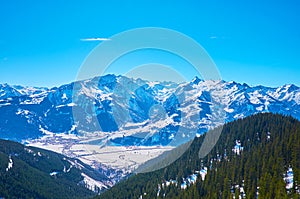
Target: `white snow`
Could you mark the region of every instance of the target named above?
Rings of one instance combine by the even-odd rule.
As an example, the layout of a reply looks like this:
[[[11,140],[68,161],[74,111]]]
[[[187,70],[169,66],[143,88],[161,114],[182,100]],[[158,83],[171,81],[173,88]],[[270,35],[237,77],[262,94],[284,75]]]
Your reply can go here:
[[[268,107],[270,103],[270,102],[267,101],[263,104],[265,105],[265,108],[268,112]]]
[[[255,109],[258,111],[263,111],[264,107],[265,106],[260,106]]]
[[[286,189],[289,190],[293,188],[294,186],[294,176],[293,172],[292,167],[289,167],[285,175],[284,180],[286,183]]]
[[[48,175],[52,176],[55,176],[60,172],[53,171],[55,172],[52,172]]]
[[[243,147],[241,145],[241,141],[240,140],[236,140],[236,144],[232,150],[235,154],[240,155],[243,150]]]
[[[29,153],[33,153],[32,154],[35,152],[30,149],[25,147],[24,150]]]
[[[13,161],[11,157],[12,156],[9,156],[8,167],[7,165],[6,172],[10,170],[13,166]]]
[[[12,104],[10,103],[2,103],[4,104],[0,104],[0,107],[4,106],[8,106]]]
[[[67,99],[67,97],[66,93],[63,93],[62,98],[63,99]]]
[[[227,107],[223,109],[225,110],[225,111],[229,113],[233,113],[234,111],[234,109],[231,109]]]
[[[16,113],[18,115],[22,114],[23,115],[27,115],[31,112],[28,110],[23,110],[19,108]]]
[[[67,106],[70,107],[76,106],[76,104],[72,102],[73,103],[64,104],[56,106],[56,108],[59,108]]]
[[[184,181],[181,185],[181,189],[186,189],[187,187],[187,183]]]
[[[236,114],[234,117],[234,119],[237,119],[244,118],[244,114]]]
[[[157,84],[159,84],[159,82],[155,81],[156,82],[152,81],[150,82],[148,82],[149,87],[152,88]]]
[[[73,124],[71,128],[68,132],[68,135],[73,135],[75,134],[71,134],[76,130],[77,126],[76,124]],[[75,137],[77,138],[76,134]]]
[[[250,97],[250,102],[253,104],[260,104],[261,102],[259,98],[263,97],[261,96],[263,95],[258,92],[260,91],[255,90],[257,91],[252,92],[254,93],[249,93]]]
[[[117,169],[121,169],[132,170],[136,168],[143,163],[151,159],[156,157],[161,154],[165,151],[171,150],[175,147],[168,146],[164,147],[160,146],[146,147],[148,146],[134,146],[130,147],[120,146],[105,146],[106,140],[111,139],[106,135],[110,135],[102,132],[89,134],[88,132],[85,136],[80,136],[72,134],[53,134],[50,132],[45,131],[46,135],[39,139],[27,141],[29,146],[33,146],[61,153],[70,157],[75,157],[87,164],[92,165],[94,161],[99,162],[110,167]],[[88,143],[100,139],[104,139],[103,145],[98,145],[90,144]],[[77,165],[74,162],[70,164]]]
[[[103,91],[97,88],[95,84],[93,88],[93,86],[89,86],[82,84],[82,87],[79,93],[80,94],[78,95],[83,94],[90,98],[95,99],[96,96],[99,97],[100,101],[107,100],[112,100],[111,96],[112,96],[113,93],[107,93],[107,91]],[[109,90],[108,88],[105,90]]]
[[[204,168],[200,170],[200,175],[203,182],[205,179],[206,174],[207,176],[207,169],[208,171],[207,167],[204,167]]]
[[[98,187],[101,191],[103,188],[107,189],[108,187],[101,182],[94,179],[90,177],[84,173],[82,173],[80,174],[84,177],[83,182],[85,183],[85,187],[90,190],[95,192],[95,190],[96,192]]]
[[[54,133],[49,131],[45,129],[40,125],[39,126],[39,130],[44,134],[48,136],[52,136],[50,137],[54,136]]]

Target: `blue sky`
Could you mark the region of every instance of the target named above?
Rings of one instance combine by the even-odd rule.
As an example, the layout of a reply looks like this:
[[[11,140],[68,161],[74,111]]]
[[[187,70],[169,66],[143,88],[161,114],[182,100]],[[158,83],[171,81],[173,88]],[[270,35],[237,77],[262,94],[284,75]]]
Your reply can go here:
[[[17,84],[35,86],[58,86],[75,80],[79,69],[86,56],[98,45],[101,41],[82,41],[83,38],[100,37],[108,38],[116,34],[129,29],[145,27],[161,27],[176,30],[191,37],[204,47],[216,64],[223,79],[228,81],[232,80],[253,85],[277,86],[290,83],[300,86],[300,28],[299,24],[300,18],[300,3],[296,1],[260,1],[256,0],[248,1],[243,0],[209,1],[196,0],[192,1],[161,0],[95,1],[40,1],[36,0],[20,1],[2,0],[0,4],[0,83]],[[146,64],[149,57],[144,56]]]

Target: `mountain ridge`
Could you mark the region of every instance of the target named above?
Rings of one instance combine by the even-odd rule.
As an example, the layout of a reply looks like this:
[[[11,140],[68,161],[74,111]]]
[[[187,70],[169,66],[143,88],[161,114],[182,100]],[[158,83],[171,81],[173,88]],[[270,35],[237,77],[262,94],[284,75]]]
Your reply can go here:
[[[159,170],[148,173],[141,173],[133,175],[102,194],[96,198],[157,198],[236,198],[299,198],[300,194],[300,186],[299,182],[300,176],[300,147],[300,121],[289,116],[283,116],[279,114],[265,113],[261,113],[231,122],[224,125],[220,138],[211,152],[205,158],[199,158],[198,152],[205,138],[210,132],[206,133],[205,135],[195,139],[186,152],[178,159],[170,165]]]
[[[0,197],[15,198],[89,198],[96,194],[89,190],[88,191],[89,186],[85,180],[86,176],[90,176],[103,179],[103,181],[107,180],[104,175],[102,175],[78,160],[70,158],[54,152],[34,147],[27,146],[14,142],[0,139]]]
[[[0,138],[16,141],[33,146],[41,146],[72,157],[76,157],[86,163],[98,168],[103,172],[105,184],[100,181],[92,183],[101,183],[97,187],[101,189],[109,188],[133,170],[131,168],[118,163],[116,167],[112,167],[108,160],[108,165],[102,164],[101,159],[97,159],[95,150],[98,148],[118,146],[130,149],[131,146],[144,147],[162,146],[158,150],[163,151],[165,146],[176,147],[189,142],[210,130],[229,122],[262,112],[278,113],[284,115],[290,115],[300,120],[300,88],[294,85],[286,85],[275,88],[260,86],[252,87],[248,85],[233,82],[206,80],[195,78],[190,82],[177,84],[170,82],[150,82],[140,79],[135,79],[113,75],[100,76],[86,80],[78,81],[49,89],[45,88],[26,88],[19,86],[10,88],[9,84],[0,87]],[[133,163],[137,165],[144,162],[139,161]]]
[[[108,75],[100,77],[96,77],[86,80],[78,81],[49,89],[16,86],[0,85],[0,110],[3,114],[0,118],[1,123],[6,125],[0,125],[0,132],[1,138],[19,141],[38,138],[44,135],[45,130],[55,133],[77,134],[81,132],[91,132],[101,130],[105,132],[118,131],[125,133],[135,129],[136,133],[150,132],[145,126],[156,126],[148,139],[142,142],[147,145],[159,144],[154,140],[165,140],[163,145],[168,144],[173,140],[180,127],[191,128],[201,134],[214,127],[221,124],[261,112],[269,112],[285,114],[300,118],[300,88],[293,84],[289,84],[275,88],[260,86],[252,87],[248,85],[234,82],[203,80],[196,77],[190,82],[178,84],[167,82],[151,82],[140,79],[134,79],[123,76]],[[212,118],[217,118],[215,114],[220,114],[224,121],[211,122]],[[154,121],[155,117],[164,121],[167,125]],[[78,111],[79,119],[73,116]],[[219,105],[221,108],[213,109]],[[186,120],[187,117],[192,119]]]

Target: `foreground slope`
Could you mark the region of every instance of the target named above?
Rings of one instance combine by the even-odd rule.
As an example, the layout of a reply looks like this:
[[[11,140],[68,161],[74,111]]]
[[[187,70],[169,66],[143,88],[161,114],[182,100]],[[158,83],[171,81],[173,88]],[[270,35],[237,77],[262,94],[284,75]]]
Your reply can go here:
[[[38,148],[29,147],[13,142],[4,140],[0,140],[0,197],[9,198],[90,198],[96,194],[86,188],[88,185],[86,182],[84,177],[88,176],[101,178],[101,175],[96,173],[92,168],[75,159],[69,158],[59,154]]]
[[[290,117],[266,113],[247,117],[224,125],[221,136],[213,150],[202,160],[198,158],[198,151],[204,139],[204,136],[195,139],[191,146],[182,157],[168,167],[154,172],[143,174],[137,174],[122,182],[106,192],[97,197],[102,198],[175,198],[252,198],[300,198],[298,186],[300,178],[300,122]],[[286,176],[288,170],[293,170],[293,175]],[[205,175],[205,169],[207,169],[207,175]],[[197,176],[195,181],[193,175]]]

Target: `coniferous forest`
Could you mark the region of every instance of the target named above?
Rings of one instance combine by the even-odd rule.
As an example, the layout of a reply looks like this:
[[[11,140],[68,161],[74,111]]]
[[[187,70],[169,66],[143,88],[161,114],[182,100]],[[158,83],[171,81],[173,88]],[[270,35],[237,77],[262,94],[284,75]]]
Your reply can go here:
[[[68,172],[63,172],[63,168],[71,168],[71,165],[69,161],[74,160],[57,153],[33,147],[28,147],[15,142],[4,140],[0,140],[0,198],[34,198],[38,199],[49,198],[57,199],[74,198],[91,198],[96,194],[86,189],[83,185],[77,183],[82,181],[81,170],[74,167]]]
[[[97,198],[185,198],[247,198],[251,199],[256,198],[271,199],[276,198],[281,199],[300,198],[299,184],[300,176],[300,122],[292,117],[265,113],[255,115],[226,124],[222,128],[222,133],[217,143],[210,153],[203,159],[199,158],[198,153],[202,143],[205,139],[205,135],[195,139],[187,150],[180,158],[170,165],[162,169],[152,172],[132,175],[119,183],[109,190],[96,197]],[[1,197],[10,198],[93,198],[93,193],[78,185],[81,180],[80,170],[73,169],[68,173],[55,174],[55,177],[48,174],[55,170],[60,170],[65,166],[69,168],[70,164],[63,155],[32,147],[27,147],[15,142],[0,140],[0,162],[2,170],[0,170],[0,191]],[[9,166],[11,161],[13,165]]]
[[[300,198],[299,188],[300,178],[300,122],[292,117],[267,113],[255,115],[223,125],[222,133],[217,143],[211,152],[204,159],[199,159],[198,152],[204,139],[204,136],[195,139],[188,150],[177,160],[172,164],[165,168],[153,172],[134,175],[123,181],[99,196],[98,198],[175,198],[205,198],[209,199],[216,198],[247,198],[251,199],[256,198],[269,199]],[[207,174],[203,181],[199,175],[199,171],[207,166]],[[194,173],[198,175],[197,179],[194,183],[186,179]],[[291,168],[294,175],[287,180],[286,173]],[[237,143],[239,143],[239,150],[237,154]],[[181,186],[186,184],[186,188]]]

